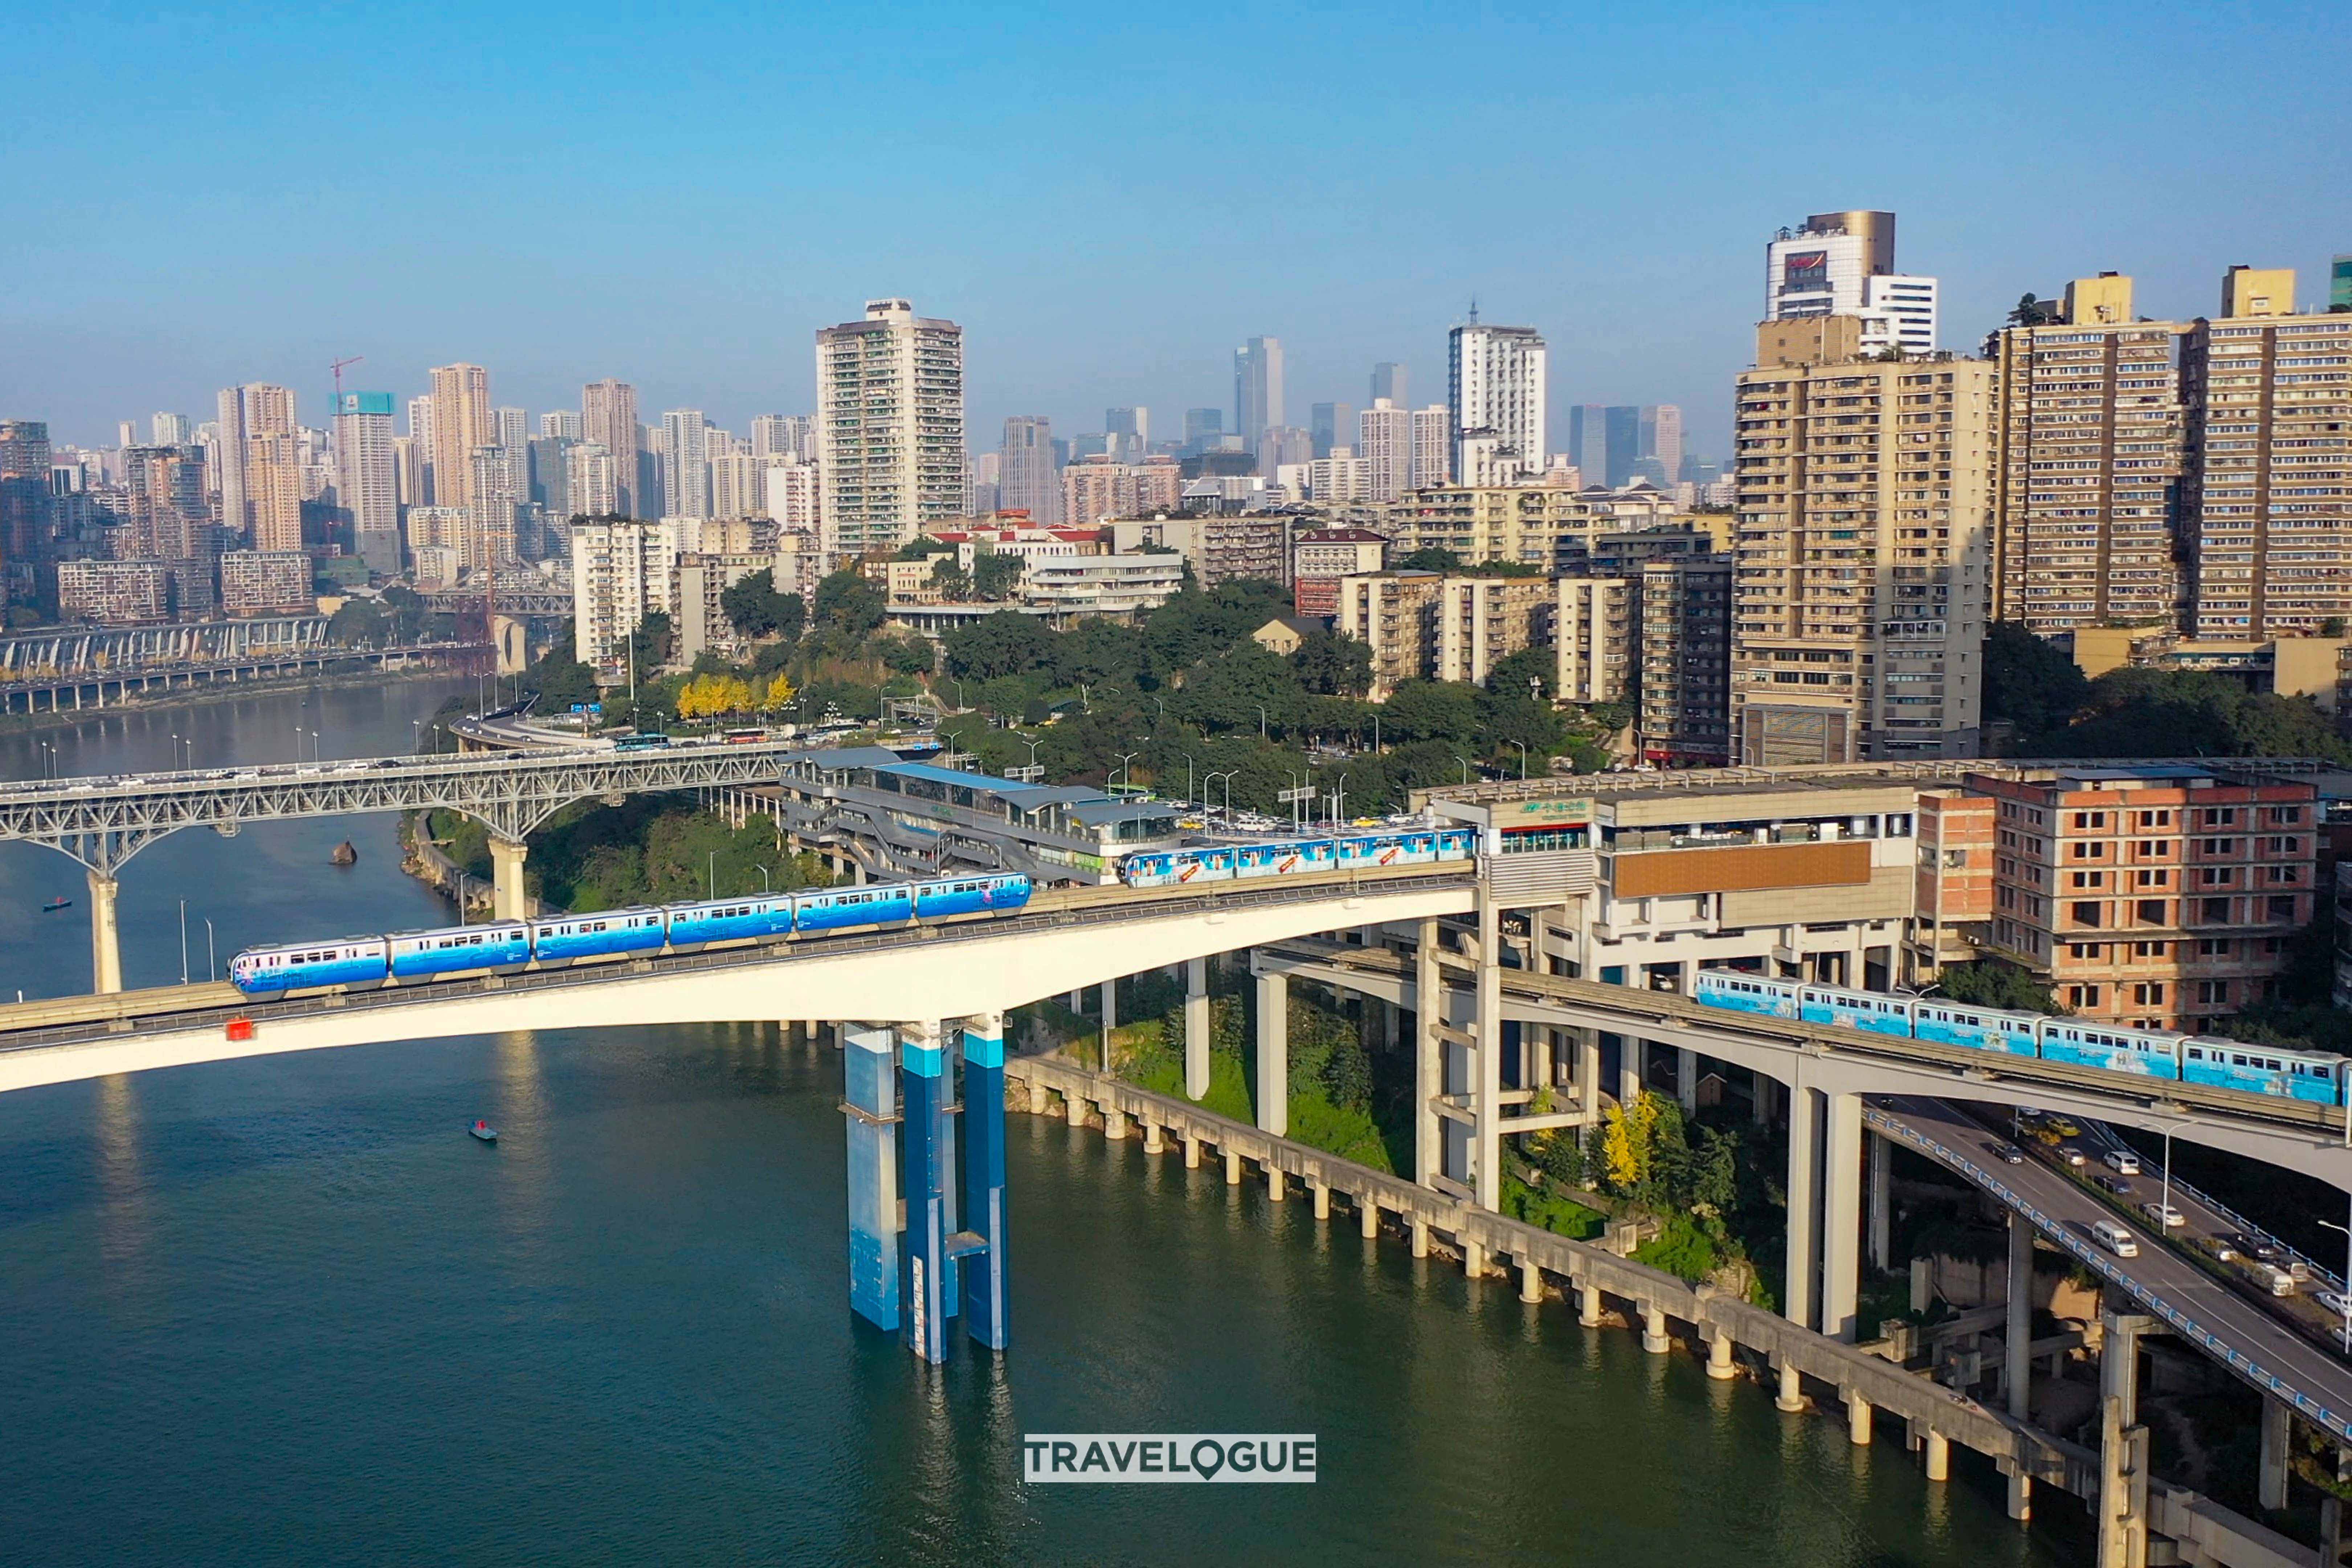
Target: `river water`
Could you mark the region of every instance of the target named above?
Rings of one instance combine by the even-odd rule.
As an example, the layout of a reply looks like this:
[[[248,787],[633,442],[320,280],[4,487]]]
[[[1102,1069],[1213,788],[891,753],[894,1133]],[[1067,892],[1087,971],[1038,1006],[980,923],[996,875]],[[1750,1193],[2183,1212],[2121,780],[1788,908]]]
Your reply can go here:
[[[928,1369],[847,1311],[839,1059],[753,1026],[506,1035],[257,1059],[21,1092],[0,1099],[0,1415],[11,1471],[0,1495],[0,1560],[31,1563],[690,1562],[1151,1563],[1543,1562],[1609,1568],[1926,1568],[2076,1562],[2074,1510],[2054,1497],[2030,1532],[2002,1519],[1997,1477],[1957,1453],[1955,1482],[1930,1488],[1892,1429],[1856,1451],[1836,1418],[1781,1416],[1761,1387],[1709,1383],[1688,1356],[1646,1357],[1629,1332],[1580,1330],[1563,1303],[1525,1307],[1511,1289],[1312,1219],[1309,1209],[1041,1118],[1010,1120],[1013,1350]],[[446,907],[399,874],[390,817],[167,838],[126,868],[121,902],[128,984],[180,977],[179,900],[188,900],[192,970],[255,941],[438,922]],[[291,759],[315,729],[326,756],[399,751],[451,685],[267,695],[0,741],[0,773],[79,773],[163,768],[183,736],[199,765]],[[1311,1488],[1021,1487],[1015,1477],[1022,1432],[1314,1432],[1323,1471]],[[88,988],[87,898],[78,868],[49,851],[0,845],[0,987],[48,995]],[[464,1135],[477,1115],[502,1129],[494,1149]],[[327,864],[347,836],[359,865]]]

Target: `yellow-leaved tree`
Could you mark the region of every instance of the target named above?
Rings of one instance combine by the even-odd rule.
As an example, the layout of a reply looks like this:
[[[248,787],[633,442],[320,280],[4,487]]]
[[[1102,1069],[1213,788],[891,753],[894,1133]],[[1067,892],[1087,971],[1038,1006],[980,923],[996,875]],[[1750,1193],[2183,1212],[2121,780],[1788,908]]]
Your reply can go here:
[[[759,708],[763,712],[772,713],[783,710],[791,702],[796,694],[796,689],[786,676],[780,672],[775,675],[760,698]]]
[[[1653,1096],[1643,1092],[1630,1106],[1621,1103],[1608,1108],[1601,1148],[1609,1183],[1620,1192],[1632,1192],[1647,1175],[1653,1157],[1658,1110]]]

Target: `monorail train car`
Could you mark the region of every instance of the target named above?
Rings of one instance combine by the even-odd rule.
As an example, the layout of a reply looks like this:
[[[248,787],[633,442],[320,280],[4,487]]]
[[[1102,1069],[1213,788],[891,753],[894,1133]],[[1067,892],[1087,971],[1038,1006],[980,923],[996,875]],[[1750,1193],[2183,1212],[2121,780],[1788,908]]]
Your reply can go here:
[[[1853,992],[1737,971],[1704,969],[1693,980],[1692,998],[1709,1006],[1785,1018],[1797,1018],[2126,1073],[2137,1077],[2191,1082],[2325,1104],[2352,1104],[2352,1060],[2321,1053],[2300,1052],[2217,1038],[1963,1005],[1944,998]]]
[[[1141,888],[1364,868],[1471,860],[1476,854],[1476,830],[1466,828],[1420,829],[1135,853],[1122,858],[1118,871],[1124,885]]]
[[[1034,886],[1024,874],[993,873],[899,884],[883,884],[615,910],[246,950],[231,960],[228,977],[247,995],[266,998],[327,987],[427,982],[449,975],[569,964],[600,959],[697,950],[722,942],[778,940],[798,933],[900,925],[911,921],[965,918],[1015,913],[1029,902]]]

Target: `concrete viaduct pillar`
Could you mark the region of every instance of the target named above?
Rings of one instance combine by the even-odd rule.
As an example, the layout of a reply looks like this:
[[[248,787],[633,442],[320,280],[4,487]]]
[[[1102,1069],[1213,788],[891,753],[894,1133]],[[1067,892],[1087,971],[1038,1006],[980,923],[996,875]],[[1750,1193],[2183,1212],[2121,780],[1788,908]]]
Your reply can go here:
[[[1117,1025],[1117,976],[1103,982],[1100,988],[1101,1006],[1099,1069],[1107,1075],[1111,1071],[1111,1035]]]
[[[1187,988],[1183,1009],[1184,1089],[1187,1097],[1196,1102],[1208,1092],[1210,1076],[1211,1015],[1206,958],[1192,958],[1185,965]]]
[[[981,1344],[1001,1351],[1009,1343],[1007,1303],[1003,1020],[1001,1012],[968,1016],[962,1026],[963,1061],[965,1197],[970,1232],[980,1247],[961,1261],[964,1315],[967,1332]]]
[[[853,1024],[844,1028],[845,1114],[847,1125],[847,1193],[851,1304],[855,1311],[877,1326],[896,1332],[900,1326],[897,1086],[890,1029]]]
[[[116,878],[90,869],[86,878],[90,897],[91,938],[93,963],[93,992],[99,994],[120,993],[123,988],[117,908],[119,883]]]
[[[2285,1508],[2288,1490],[2288,1458],[2291,1421],[2289,1409],[2283,1402],[2266,1395],[2263,1397],[2260,1435],[2259,1501],[2264,1509],[2278,1510]]]
[[[2140,1315],[2109,1314],[2103,1317],[2105,1342],[2102,1353],[2101,1479],[2097,1503],[2097,1568],[2147,1568],[2149,1434],[2137,1420],[2138,1335],[2154,1326],[2154,1320]]]
[[[1820,1330],[1824,1335],[1850,1343],[1856,1339],[1862,1237],[1863,1131],[1861,1097],[1851,1093],[1826,1095],[1826,1145],[1824,1169],[1822,1250],[1824,1295]]]
[[[1287,977],[1279,972],[1261,971],[1256,973],[1256,1121],[1258,1129],[1276,1137],[1287,1136]]]
[[[2031,1419],[2031,1342],[2034,1239],[2032,1223],[2011,1210],[2008,1215],[2008,1287],[2004,1352],[2007,1413],[2021,1421]],[[2032,1479],[2021,1468],[2013,1468],[2008,1478],[2007,1514],[2020,1522],[2031,1520]]]
[[[1868,1214],[1869,1259],[1871,1268],[1883,1271],[1891,1267],[1893,1208],[1891,1181],[1891,1144],[1887,1139],[1865,1131],[1868,1177],[1867,1196]]]
[[[1444,988],[1437,957],[1440,928],[1435,918],[1420,921],[1415,952],[1414,1098],[1415,1180],[1423,1185],[1432,1185],[1444,1170],[1444,1139],[1441,1120],[1433,1106],[1444,1089],[1443,1043],[1439,1031],[1444,1009]]]
[[[1475,972],[1475,1010],[1473,1026],[1475,1043],[1474,1100],[1475,1137],[1472,1171],[1475,1203],[1490,1212],[1500,1207],[1501,1079],[1504,1024],[1500,996],[1501,956],[1499,913],[1484,878],[1480,879],[1475,910],[1477,924],[1477,966]]]
[[[528,904],[524,876],[527,845],[522,842],[510,842],[492,833],[488,841],[493,867],[493,915],[499,920],[519,920],[526,918]]]
[[[1803,1329],[1813,1324],[1819,1239],[1817,1216],[1818,1118],[1812,1092],[1799,1085],[1790,1092],[1789,1162],[1787,1180],[1787,1233],[1784,1312],[1789,1321]]]

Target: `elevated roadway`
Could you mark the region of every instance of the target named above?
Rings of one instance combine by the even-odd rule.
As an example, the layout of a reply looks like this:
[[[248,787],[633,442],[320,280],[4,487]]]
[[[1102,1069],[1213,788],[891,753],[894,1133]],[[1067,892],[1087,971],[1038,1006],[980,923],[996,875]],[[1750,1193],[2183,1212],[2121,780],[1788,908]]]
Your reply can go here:
[[[0,785],[0,838],[37,844],[64,853],[86,868],[91,894],[94,991],[118,992],[122,984],[114,910],[120,868],[142,847],[173,832],[203,826],[231,837],[247,824],[285,819],[430,809],[457,810],[488,827],[496,878],[496,909],[504,917],[521,912],[526,836],[563,807],[581,800],[719,787],[771,780],[781,757],[802,749],[794,742],[778,741],[749,744],[684,744],[631,753],[593,749],[368,759],[28,782]]]
[[[531,1029],[803,1019],[935,1026],[939,1020],[994,1012],[1155,967],[1372,921],[1431,919],[1470,910],[1476,892],[1475,869],[1461,865],[1410,867],[1165,889],[1087,888],[1043,892],[1019,915],[909,925],[887,930],[271,1002],[251,1000],[222,983],[0,1006],[0,1090],[207,1061],[368,1043]],[[236,1020],[251,1021],[250,1038],[229,1038]]]

